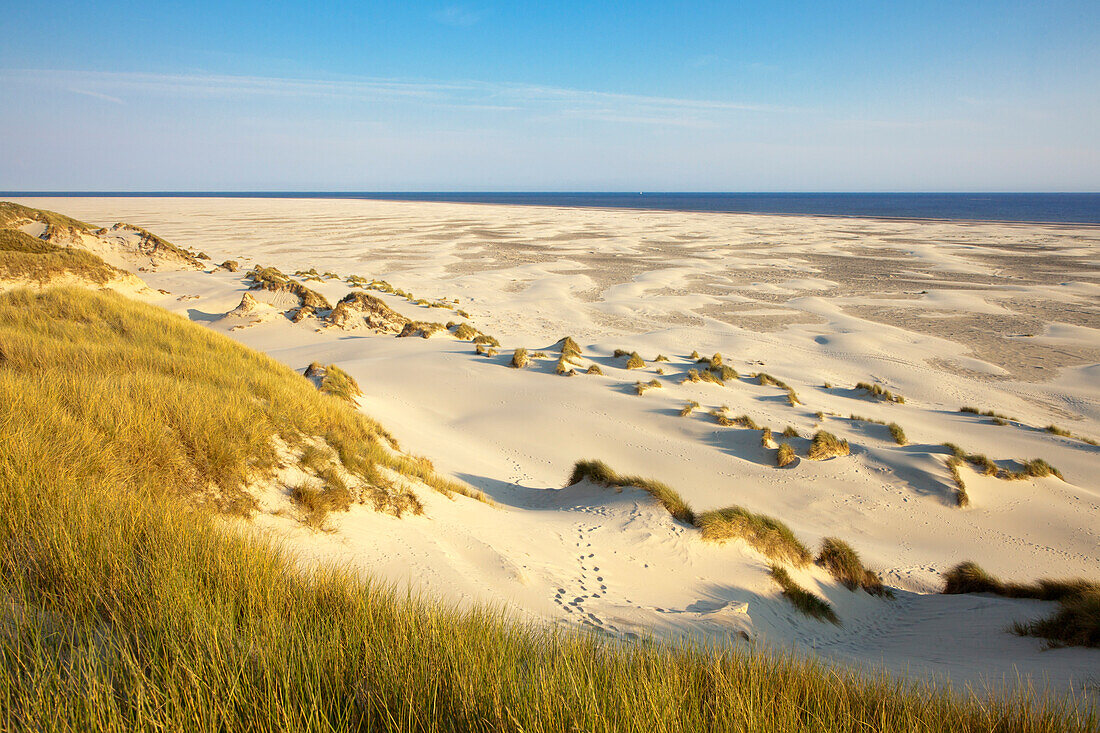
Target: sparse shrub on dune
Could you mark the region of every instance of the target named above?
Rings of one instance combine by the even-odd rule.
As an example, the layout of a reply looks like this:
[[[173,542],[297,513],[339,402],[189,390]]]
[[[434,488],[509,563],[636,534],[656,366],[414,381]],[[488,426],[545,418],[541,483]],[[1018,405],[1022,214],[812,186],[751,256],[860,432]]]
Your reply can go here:
[[[969,505],[969,499],[964,481],[959,470],[964,461],[957,456],[953,455],[948,457],[947,462],[947,466],[954,482],[956,485],[956,502],[958,506],[965,507]]]
[[[792,426],[788,425],[782,433],[782,437],[789,437],[787,438],[796,437],[794,438],[800,437],[798,431]]]
[[[791,464],[796,460],[796,455],[794,450],[790,444],[786,443],[780,443],[778,449],[776,457],[777,466],[781,468]]]
[[[694,361],[698,361],[701,358],[699,352],[693,350],[693,351],[690,355],[689,359]]]
[[[559,341],[561,357],[569,362],[582,357],[581,349],[575,340],[571,336],[567,336]]]
[[[693,401],[688,401],[680,411],[679,414],[680,417],[685,417],[690,416],[694,409],[700,408],[700,404],[696,401],[692,400]]]
[[[870,396],[891,402],[899,403],[905,403],[904,397],[885,389],[877,384],[872,384],[865,382],[858,382],[855,389],[861,389],[867,392]]]
[[[667,362],[671,360],[668,357],[662,354],[658,354],[654,359],[654,362]]]
[[[238,272],[239,268],[239,262],[235,260],[226,260],[218,266],[219,268],[233,273]]]
[[[807,565],[812,558],[811,553],[797,538],[789,527],[778,519],[764,515],[754,513],[740,506],[732,506],[705,512],[698,515],[696,524],[701,529],[703,540],[720,543],[733,539],[743,540],[748,544],[769,559],[788,563],[800,567]]]
[[[472,342],[476,344],[484,344],[496,348],[500,348],[500,343],[495,337],[479,332],[479,334],[472,339]]]
[[[318,310],[332,310],[333,306],[325,297],[315,291],[288,277],[275,268],[258,267],[248,273],[248,277],[252,282],[252,289],[261,289],[273,292],[287,292],[298,298],[300,306],[309,306]]]
[[[785,569],[773,564],[769,570],[772,577],[782,590],[783,595],[796,609],[813,618],[839,625],[840,621],[832,607],[828,602],[801,587],[793,580]]]
[[[761,440],[762,447],[766,448],[770,448],[774,440],[770,427],[765,427],[762,429]]]
[[[710,414],[718,424],[724,427],[740,427],[750,429],[762,429],[748,414],[730,418],[723,410],[712,410]]]
[[[857,552],[847,543],[835,537],[823,538],[821,550],[814,563],[824,568],[845,587],[852,591],[861,588],[872,595],[883,597],[893,597],[892,593],[882,583],[881,579],[873,572],[865,568]]]
[[[626,356],[630,356],[632,352],[616,348],[613,353],[614,358],[620,358]]]
[[[584,460],[576,462],[566,486],[571,486],[585,479],[607,487],[635,487],[646,491],[663,506],[675,519],[690,525],[694,524],[695,516],[690,507],[675,490],[661,482],[646,478],[619,474],[602,461],[596,460]]]
[[[564,356],[561,356],[558,361],[555,368],[555,373],[564,376],[573,376],[577,373],[571,366]]]
[[[640,381],[635,383],[635,390],[637,395],[640,396],[650,389],[658,388],[662,388],[663,386],[659,380],[654,379],[647,383],[645,383]]]
[[[291,500],[297,505],[302,512],[302,522],[315,529],[322,529],[329,514],[334,511],[347,511],[353,503],[352,493],[345,487],[343,489],[333,488],[323,484],[319,486],[313,481],[298,484],[292,488],[290,495]]]
[[[760,386],[775,386],[783,390],[787,393],[787,398],[790,405],[794,406],[801,404],[799,399],[795,390],[786,383],[766,373],[757,373]]]
[[[530,353],[530,358],[535,359],[539,359],[544,358],[547,356],[546,352],[540,351]]]
[[[663,368],[659,367],[655,369],[655,373],[658,375],[662,375],[662,377],[665,373],[665,372]]]
[[[627,361],[625,367],[628,369],[637,369],[644,368],[646,365],[644,361],[637,352],[633,352]]]
[[[834,387],[833,386],[830,382],[826,381],[823,384],[823,388],[827,390],[831,389]]]
[[[453,333],[454,337],[461,340],[471,340],[481,333],[475,328],[464,322],[459,324],[458,324]],[[447,325],[448,330],[453,326]]]
[[[1006,426],[1010,423],[1008,421],[999,417],[995,417],[991,419],[991,424],[998,426]]]
[[[595,364],[591,364],[586,371],[587,374],[602,375],[603,373],[600,367]]]
[[[728,380],[737,379],[739,376],[737,371],[733,368],[727,365],[722,365],[718,367],[712,367],[709,371],[718,381],[723,382]]]
[[[690,383],[707,382],[721,385],[721,381],[710,370],[705,370],[689,369],[683,380],[681,380],[681,384]]]
[[[896,423],[890,423],[887,427],[894,441],[899,445],[907,445],[907,439],[903,429]]]
[[[709,365],[712,369],[719,368],[723,365],[723,358],[721,354],[717,352],[709,359]]]
[[[78,277],[92,284],[103,285],[113,278],[126,274],[107,263],[98,256],[85,250],[53,244],[29,235],[19,230],[0,229],[0,280],[11,280],[33,282],[45,284],[57,277],[68,274]]]
[[[850,452],[850,447],[848,441],[839,439],[831,433],[822,430],[817,432],[814,436],[807,454],[807,457],[813,460],[824,460],[836,456],[847,456]]]
[[[968,453],[956,444],[950,443],[943,443],[944,447],[950,451],[953,458],[970,463],[987,476],[994,476],[1003,480],[1023,480],[1029,478],[1039,478],[1053,475],[1060,479],[1065,479],[1058,469],[1042,459],[1035,459],[1019,462],[1023,468],[1017,472],[998,467],[996,463],[984,455]]]
[[[475,350],[478,355],[489,356],[494,356],[497,354],[497,350],[490,347],[484,344],[475,344]]]
[[[1023,473],[1030,477],[1045,477],[1053,475],[1064,481],[1064,477],[1059,470],[1044,460],[1036,458],[1025,462],[1024,465]]]
[[[1013,630],[1016,634],[1044,638],[1053,646],[1071,646],[1100,647],[1100,583],[1081,579],[1059,580],[1042,579],[1031,583],[1007,583],[988,573],[975,563],[969,561],[958,564],[943,574],[945,583],[942,592],[946,594],[975,593],[987,593],[1013,598],[1028,598],[1059,603],[1059,609],[1053,616],[1035,621],[1015,624]]]
[[[514,351],[510,364],[511,367],[516,368],[525,368],[529,362],[528,352],[526,348],[520,347]]]
[[[354,404],[356,403],[356,398],[362,395],[362,391],[354,378],[334,364],[328,364],[324,369],[324,374],[321,380],[320,387],[321,392]]]
[[[411,321],[404,324],[403,328],[398,334],[398,338],[411,337],[419,337],[427,339],[436,333],[441,332],[446,330],[444,324],[437,322],[415,321]]]

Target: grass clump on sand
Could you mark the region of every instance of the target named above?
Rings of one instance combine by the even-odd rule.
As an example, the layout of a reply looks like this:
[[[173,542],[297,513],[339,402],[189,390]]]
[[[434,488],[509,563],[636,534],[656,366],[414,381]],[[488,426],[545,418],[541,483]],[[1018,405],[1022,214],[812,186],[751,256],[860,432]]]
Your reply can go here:
[[[823,430],[817,432],[814,436],[807,454],[807,457],[813,460],[824,460],[836,456],[847,456],[850,452],[850,447],[847,440],[841,440],[831,433]]]
[[[1066,437],[1078,440],[1094,446],[1099,445],[1096,440],[1076,434],[1070,431],[1053,424],[1050,424],[1043,429],[1048,432],[1061,437]]]
[[[983,454],[976,454],[968,453],[956,444],[950,443],[943,443],[944,447],[950,451],[953,458],[970,463],[984,475],[991,476],[1004,480],[1023,480],[1029,478],[1039,478],[1053,476],[1065,481],[1061,472],[1046,461],[1039,458],[1029,460],[1017,461],[1022,466],[1021,470],[1013,471],[998,467],[996,463]]]
[[[582,354],[579,345],[570,335],[561,339],[558,343],[560,350],[561,358],[567,361],[571,361],[582,358]]]
[[[782,432],[782,437],[795,438],[800,437],[797,429],[792,426],[788,425]]]
[[[324,373],[319,386],[322,392],[353,404],[357,403],[355,399],[363,394],[355,379],[334,364],[328,364],[324,369]]]
[[[788,563],[798,567],[806,566],[812,558],[810,551],[800,542],[789,527],[777,519],[764,515],[754,513],[740,506],[732,506],[699,514],[696,524],[701,529],[703,540],[720,543],[733,539],[741,539],[769,559]]]
[[[966,490],[966,486],[959,469],[963,464],[963,460],[956,455],[948,456],[947,463],[949,471],[956,486],[956,502],[958,506],[965,507],[969,505],[969,497]]]
[[[733,427],[735,426],[744,428],[757,430],[762,429],[748,414],[730,418],[726,413],[722,410],[712,410],[710,414],[720,426],[727,427]]]
[[[261,289],[273,292],[287,292],[298,298],[300,306],[307,306],[317,310],[332,310],[333,306],[324,296],[294,280],[273,267],[258,267],[248,273],[248,278],[252,283],[252,289]]]
[[[706,382],[717,384],[722,384],[722,382],[716,374],[708,369],[704,370],[689,369],[685,376],[681,381],[681,384],[691,383]]]
[[[217,267],[223,269],[229,272],[238,272],[239,268],[239,262],[235,260],[226,260]]]
[[[637,352],[632,352],[629,357],[625,365],[626,369],[636,369],[645,368],[646,364]]]
[[[877,384],[872,384],[865,382],[858,382],[855,388],[864,390],[871,396],[882,400],[901,404],[905,402],[904,397],[885,389]]]
[[[559,358],[555,368],[555,373],[564,376],[572,376],[576,375],[576,370],[571,367],[571,365],[564,355]]]
[[[668,362],[670,361],[669,357],[668,357],[663,354],[658,354],[653,361],[656,362]]]
[[[526,367],[529,363],[529,358],[527,349],[523,347],[518,347],[513,353],[510,363],[510,367],[522,369]]]
[[[872,595],[892,597],[892,592],[884,586],[881,580],[875,573],[864,567],[858,553],[844,541],[834,537],[827,537],[822,540],[822,548],[814,563],[824,568],[845,587],[852,591],[861,588]]]
[[[907,444],[907,439],[903,429],[896,423],[891,422],[887,427],[892,437],[897,444],[903,446]]]
[[[1016,623],[1013,629],[1017,634],[1045,638],[1053,646],[1075,646],[1100,647],[1100,583],[1080,579],[1062,580],[1041,579],[1032,583],[1006,583],[985,571],[975,563],[969,561],[958,564],[944,574],[945,585],[942,592],[946,594],[977,593],[988,593],[1011,598],[1026,598],[1058,602],[1060,607],[1053,617],[1027,623]]]
[[[788,401],[791,406],[795,406],[801,403],[794,389],[784,382],[766,373],[757,373],[760,386],[765,386],[772,385],[784,390],[787,394]]]
[[[637,395],[640,396],[650,389],[659,388],[663,387],[662,383],[656,379],[654,379],[648,382],[643,382],[639,381],[635,383],[635,390]]]
[[[964,406],[959,409],[959,412],[972,414],[994,418],[994,423],[1007,424],[1006,421],[1017,421],[1017,419],[1004,414],[998,413],[992,410],[984,410],[971,406]]]
[[[787,443],[780,443],[776,455],[777,467],[784,467],[793,463],[796,459],[796,455],[792,446]]]
[[[763,448],[770,448],[774,442],[774,438],[770,427],[763,427],[761,435],[761,443]]]
[[[813,618],[839,625],[840,621],[832,607],[828,602],[798,585],[790,576],[786,569],[773,564],[770,568],[771,577],[780,586],[783,595],[796,609]]]
[[[322,529],[329,514],[334,511],[347,511],[353,503],[353,495],[345,485],[335,484],[323,484],[318,486],[311,482],[304,482],[292,488],[290,496],[292,501],[297,505],[302,512],[302,522],[315,529]]]
[[[685,417],[690,416],[694,409],[698,409],[701,405],[696,401],[692,400],[685,403],[684,407],[680,410],[679,415],[681,417]]]
[[[599,366],[595,364],[591,364],[586,370],[586,374],[601,375],[603,374],[602,370]]]
[[[644,490],[665,507],[672,516],[682,522],[691,525],[695,523],[695,516],[692,510],[677,492],[664,483],[650,479],[637,476],[620,475],[601,460],[581,460],[576,463],[566,486],[571,486],[587,478],[594,483],[608,487],[634,487]]]
[[[98,256],[85,250],[55,245],[17,230],[0,229],[0,280],[15,280],[45,284],[55,278],[65,275],[75,276],[94,284],[102,285],[123,273],[105,262]]]

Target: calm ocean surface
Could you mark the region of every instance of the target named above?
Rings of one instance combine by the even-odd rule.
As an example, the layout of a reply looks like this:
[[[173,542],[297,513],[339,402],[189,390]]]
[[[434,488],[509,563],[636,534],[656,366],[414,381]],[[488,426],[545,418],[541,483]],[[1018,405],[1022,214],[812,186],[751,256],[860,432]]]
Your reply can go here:
[[[3,197],[32,196],[81,196],[299,198],[365,199],[460,202],[579,207],[595,207],[777,214],[1030,222],[1066,222],[1100,224],[1100,193],[596,193],[574,192],[546,193],[530,192],[478,193],[394,192],[96,192],[0,192]]]

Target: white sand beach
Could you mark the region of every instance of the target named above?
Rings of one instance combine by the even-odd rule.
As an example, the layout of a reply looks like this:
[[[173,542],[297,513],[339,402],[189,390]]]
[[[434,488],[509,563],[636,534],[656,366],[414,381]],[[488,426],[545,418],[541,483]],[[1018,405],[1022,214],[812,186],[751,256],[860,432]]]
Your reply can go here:
[[[1100,227],[829,218],[356,200],[89,197],[16,199],[100,225],[129,221],[185,248],[241,263],[238,270],[133,270],[151,288],[143,297],[302,370],[314,361],[341,366],[363,387],[359,407],[393,433],[405,450],[428,457],[441,472],[486,492],[498,505],[426,493],[424,516],[397,519],[360,506],[331,517],[328,532],[309,530],[287,514],[285,497],[269,496],[255,523],[280,537],[306,562],[334,562],[433,599],[497,606],[525,621],[590,627],[611,636],[701,637],[723,643],[783,649],[986,689],[1026,684],[1100,697],[1100,649],[1049,649],[1043,640],[1010,634],[1011,624],[1051,615],[1055,603],[977,595],[940,595],[941,572],[967,559],[1008,580],[1080,577],[1100,581],[1100,448],[1079,438],[1100,439]],[[847,540],[897,595],[892,601],[848,590],[817,566],[790,571],[799,583],[834,605],[840,626],[802,616],[781,596],[764,557],[741,542],[707,543],[639,490],[564,485],[577,459],[602,459],[618,471],[654,478],[675,488],[697,512],[736,504],[778,518],[812,549],[829,535]],[[382,279],[420,299],[448,302],[454,309],[431,308],[391,294],[373,293],[411,320],[464,321],[501,341],[496,356],[477,355],[471,343],[450,337],[404,338],[283,317],[289,305],[245,282],[253,265],[341,275],[305,283],[335,303],[352,290],[348,275]],[[944,442],[987,456],[1007,471],[1040,457],[1063,475],[1008,481],[962,466],[969,506],[958,507]],[[799,462],[779,469],[759,430],[721,426],[709,413],[724,407],[778,433],[793,425]],[[741,376],[721,384],[680,382],[695,365],[692,352],[721,355]],[[818,461],[805,458],[810,436],[820,429],[850,441],[851,454]],[[582,347],[575,377],[558,376],[556,342],[569,335]],[[522,370],[507,366],[516,347],[546,352]],[[904,397],[903,404],[879,399],[854,386],[863,381]],[[794,405],[777,385],[760,386],[757,372],[774,376],[798,394]],[[627,370],[616,348],[642,355],[646,367]],[[894,441],[886,423],[902,426],[907,444]],[[1004,418],[959,412],[962,405],[996,412]],[[652,380],[662,385],[638,396],[634,384]],[[685,418],[679,412],[689,399],[701,406]],[[232,316],[247,291],[257,300]]]

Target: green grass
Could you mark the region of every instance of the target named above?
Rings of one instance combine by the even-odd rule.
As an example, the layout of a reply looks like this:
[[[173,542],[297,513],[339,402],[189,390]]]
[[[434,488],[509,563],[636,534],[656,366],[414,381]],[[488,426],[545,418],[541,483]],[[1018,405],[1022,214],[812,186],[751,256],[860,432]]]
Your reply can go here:
[[[969,561],[958,564],[944,574],[944,587],[942,592],[946,594],[975,593],[989,593],[1011,598],[1026,598],[1057,602],[1060,608],[1053,616],[1035,621],[1015,624],[1012,629],[1017,634],[1044,638],[1053,646],[1071,646],[1100,647],[1100,583],[1081,579],[1059,580],[1042,579],[1031,583],[1006,583],[985,571],[975,563]]]
[[[45,284],[60,276],[70,275],[101,286],[123,273],[105,262],[95,254],[84,250],[54,245],[17,230],[0,229],[0,280],[13,280]]]
[[[807,457],[813,460],[824,460],[836,456],[845,456],[850,454],[850,447],[847,440],[841,440],[831,433],[823,430],[817,432],[814,436],[807,454]]]
[[[786,569],[773,564],[770,568],[770,573],[773,579],[782,590],[782,594],[796,609],[813,618],[839,625],[840,621],[829,603],[798,585],[790,576]]]
[[[566,485],[571,486],[585,479],[606,487],[635,487],[646,491],[663,506],[675,519],[690,525],[695,524],[695,515],[690,507],[675,490],[661,482],[638,476],[620,475],[601,460],[581,460],[576,463]]]
[[[893,597],[892,592],[884,586],[880,578],[873,572],[864,566],[858,554],[849,544],[838,538],[827,537],[822,540],[822,546],[815,563],[824,568],[839,582],[851,591],[861,588],[871,595]]]
[[[720,543],[730,540],[742,540],[769,559],[787,563],[800,567],[808,564],[812,558],[810,551],[797,538],[789,527],[779,520],[772,517],[752,512],[740,506],[731,506],[725,508],[704,512],[697,517],[697,526],[701,529],[703,540]]]

